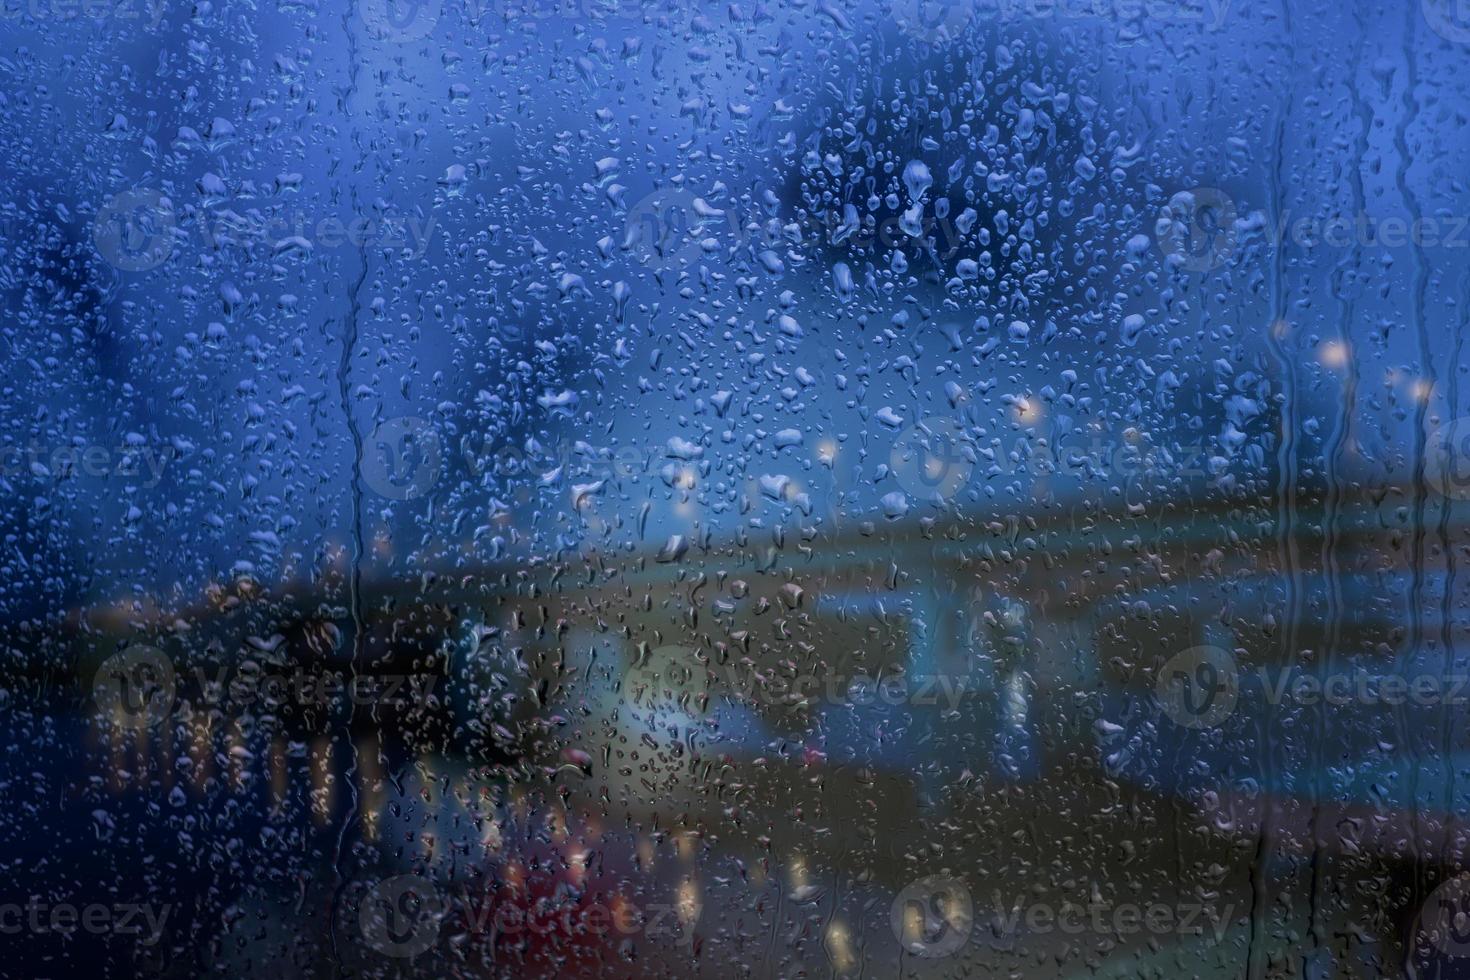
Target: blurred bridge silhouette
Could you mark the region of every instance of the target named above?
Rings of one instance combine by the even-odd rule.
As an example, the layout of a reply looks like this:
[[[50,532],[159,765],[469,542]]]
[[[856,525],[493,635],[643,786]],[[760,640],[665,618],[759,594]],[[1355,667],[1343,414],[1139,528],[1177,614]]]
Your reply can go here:
[[[1275,704],[1246,682],[1253,671],[1465,673],[1457,647],[1464,630],[1446,552],[1414,539],[1411,490],[1391,488],[1298,508],[1285,529],[1276,502],[1230,508],[1204,498],[1102,508],[1084,502],[989,518],[955,514],[898,522],[858,519],[753,539],[652,542],[638,554],[590,550],[522,564],[510,559],[390,575],[365,565],[355,604],[344,568],[327,569],[312,583],[239,581],[211,589],[203,601],[167,610],[134,603],[79,610],[71,625],[78,653],[72,675],[84,686],[121,643],[160,648],[174,664],[195,758],[193,792],[256,792],[274,808],[296,798],[324,825],[341,818],[348,783],[364,837],[381,834],[391,769],[410,759],[445,780],[439,832],[493,849],[505,808],[534,801],[557,821],[617,821],[757,861],[771,855],[898,889],[914,876],[914,853],[972,848],[975,826],[1060,854],[1103,832],[1083,825],[1082,814],[1130,813],[1129,824],[1156,826],[1159,846],[1223,863],[1263,838],[1282,860],[1328,862],[1343,879],[1427,880],[1465,863],[1460,772],[1466,761],[1455,706]],[[409,703],[287,704],[241,718],[184,694],[191,670],[250,661],[262,673],[435,678],[430,693]],[[1218,725],[1196,728],[1170,720],[1155,691],[1165,662],[1200,644],[1229,651],[1243,678],[1236,712]],[[172,736],[122,717],[98,718],[92,737],[115,792],[147,792],[178,747]]]

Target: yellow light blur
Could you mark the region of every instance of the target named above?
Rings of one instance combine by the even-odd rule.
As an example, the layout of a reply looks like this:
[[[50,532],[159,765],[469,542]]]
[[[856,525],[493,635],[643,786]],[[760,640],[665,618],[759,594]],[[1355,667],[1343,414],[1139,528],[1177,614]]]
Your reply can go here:
[[[1330,340],[1320,346],[1319,361],[1323,366],[1334,369],[1339,369],[1344,367],[1348,364],[1350,352],[1347,344],[1337,340]]]

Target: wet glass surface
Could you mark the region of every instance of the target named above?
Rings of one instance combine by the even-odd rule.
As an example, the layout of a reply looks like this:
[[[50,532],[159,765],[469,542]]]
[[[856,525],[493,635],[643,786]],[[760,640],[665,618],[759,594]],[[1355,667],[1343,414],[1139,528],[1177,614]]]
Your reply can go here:
[[[0,975],[22,977],[1470,977],[1465,498],[1470,496],[1470,396],[1463,392],[1470,245],[1470,10],[1456,0],[1306,5],[1230,0],[842,0],[704,5],[633,0],[5,0],[0,8],[0,287],[6,299],[0,413],[0,733]]]

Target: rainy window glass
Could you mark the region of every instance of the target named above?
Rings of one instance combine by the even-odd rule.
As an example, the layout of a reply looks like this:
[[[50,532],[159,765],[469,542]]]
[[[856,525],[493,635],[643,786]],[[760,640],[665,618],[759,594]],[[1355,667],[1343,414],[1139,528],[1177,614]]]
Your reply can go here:
[[[0,279],[4,377],[0,381],[0,975],[20,977],[554,977],[1470,978],[1470,634],[1470,351],[1470,5],[1464,0],[733,0],[0,0]]]

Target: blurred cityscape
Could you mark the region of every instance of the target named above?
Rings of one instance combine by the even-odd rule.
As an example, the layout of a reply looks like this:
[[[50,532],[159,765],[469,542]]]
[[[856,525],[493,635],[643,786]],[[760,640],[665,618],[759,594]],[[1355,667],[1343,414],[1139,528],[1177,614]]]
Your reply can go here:
[[[1381,7],[1226,0],[1074,3],[869,0],[695,5],[669,0],[202,0],[116,4],[0,3],[0,145],[9,193],[0,200],[0,396],[0,731],[0,977],[752,977],[1470,978],[1467,584],[1470,410],[1462,393],[1470,189],[1464,177],[1470,12],[1444,0]]]

